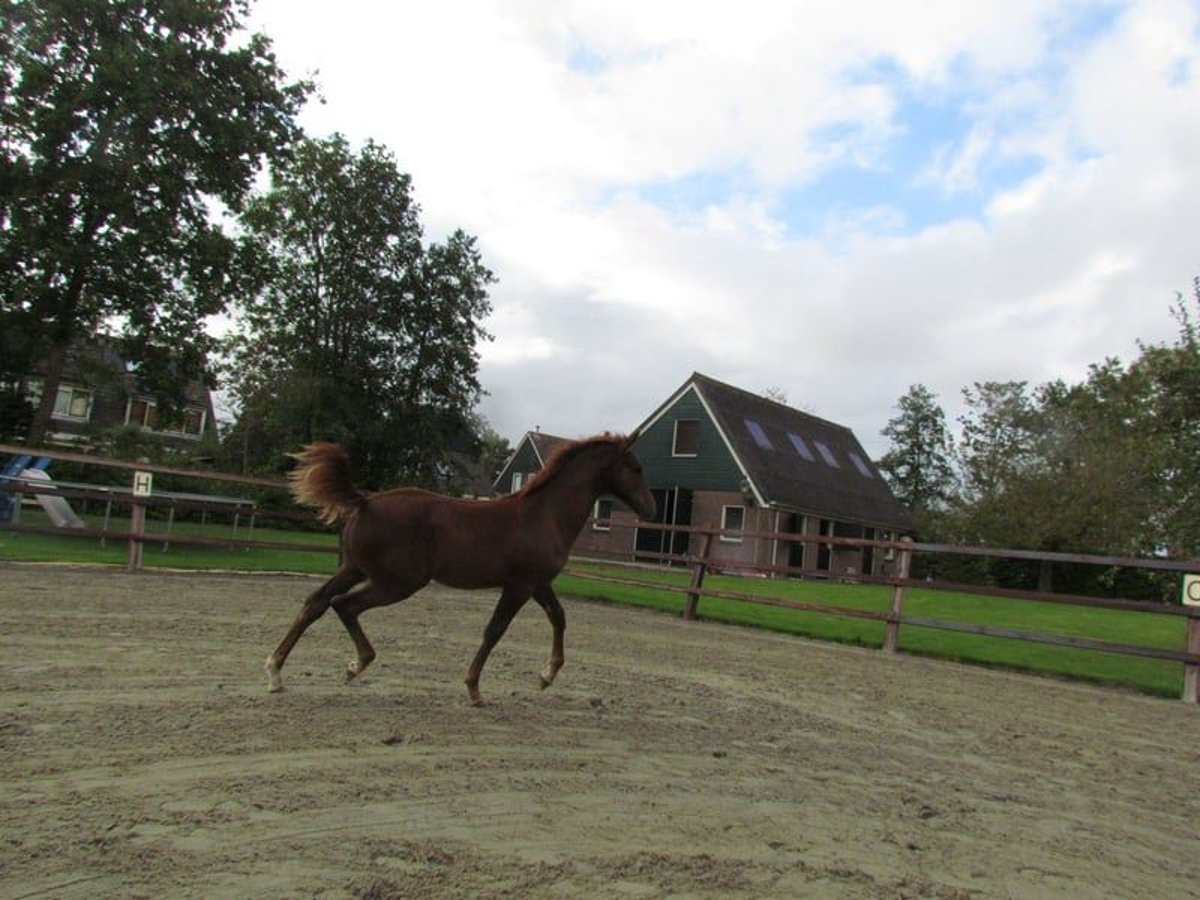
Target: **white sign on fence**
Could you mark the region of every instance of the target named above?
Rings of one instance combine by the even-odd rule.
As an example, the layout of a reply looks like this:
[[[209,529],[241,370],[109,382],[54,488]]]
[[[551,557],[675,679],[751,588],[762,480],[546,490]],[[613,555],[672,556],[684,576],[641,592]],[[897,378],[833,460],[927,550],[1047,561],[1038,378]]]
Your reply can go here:
[[[1190,574],[1184,576],[1183,581],[1182,600],[1183,604],[1191,606],[1200,606],[1200,574]]]
[[[133,495],[136,497],[147,497],[151,496],[152,490],[152,473],[137,471],[135,473],[133,485]]]

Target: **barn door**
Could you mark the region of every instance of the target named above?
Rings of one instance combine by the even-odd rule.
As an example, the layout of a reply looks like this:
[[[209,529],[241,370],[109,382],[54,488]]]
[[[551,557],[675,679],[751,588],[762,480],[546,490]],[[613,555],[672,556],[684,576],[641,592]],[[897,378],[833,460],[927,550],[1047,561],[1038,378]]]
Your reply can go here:
[[[691,524],[693,497],[692,489],[674,487],[667,489],[651,489],[656,505],[656,513],[652,523],[685,526]],[[646,561],[666,562],[647,554],[671,553],[683,555],[688,552],[690,534],[686,533],[673,533],[666,530],[638,528],[637,532],[636,545],[637,554]]]
[[[693,494],[692,489],[676,487],[675,492],[673,524],[685,527],[692,524]],[[671,543],[671,553],[679,555],[685,555],[689,552],[690,540],[691,535],[688,531],[674,533]]]
[[[636,541],[637,558],[649,562],[661,562],[661,560],[645,554],[664,553],[666,546],[666,532],[658,529],[637,528]],[[643,521],[659,524],[670,521],[670,516],[673,512],[674,491],[667,489],[651,489],[656,505],[656,511],[653,519]]]
[[[787,565],[791,568],[802,569],[804,565],[806,544],[800,541],[790,541],[787,545]],[[785,533],[794,534],[801,534],[804,527],[804,517],[798,514],[790,514],[783,529]]]

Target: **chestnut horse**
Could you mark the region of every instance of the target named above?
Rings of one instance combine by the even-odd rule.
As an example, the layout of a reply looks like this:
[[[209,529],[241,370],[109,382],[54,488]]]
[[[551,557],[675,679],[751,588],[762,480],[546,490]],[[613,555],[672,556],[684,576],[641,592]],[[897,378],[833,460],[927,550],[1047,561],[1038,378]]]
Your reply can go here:
[[[563,663],[564,611],[550,584],[565,565],[572,545],[601,494],[612,493],[644,518],[653,518],[656,502],[643,480],[641,465],[629,449],[636,438],[605,435],[567,444],[518,492],[489,502],[455,499],[409,487],[368,495],[352,486],[346,452],[336,444],[314,443],[295,456],[300,465],[290,474],[293,494],[299,502],[316,506],[325,522],[341,521],[342,564],[334,576],[305,600],[302,610],[265,665],[271,692],[284,690],[279,671],[302,633],[332,606],[355,644],[356,657],[347,667],[346,680],[355,678],[374,660],[375,652],[357,620],[365,610],[401,601],[432,581],[460,589],[501,588],[501,594],[465,679],[472,704],[483,704],[478,684],[485,661],[515,616],[531,596],[545,611],[553,630],[551,655],[541,676],[542,687],[550,686]]]

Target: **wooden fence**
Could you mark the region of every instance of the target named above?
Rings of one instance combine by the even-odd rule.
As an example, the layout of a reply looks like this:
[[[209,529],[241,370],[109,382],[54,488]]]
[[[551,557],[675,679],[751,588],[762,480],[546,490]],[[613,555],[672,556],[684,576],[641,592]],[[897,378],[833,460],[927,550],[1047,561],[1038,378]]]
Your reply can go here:
[[[129,487],[25,479],[18,475],[0,480],[0,492],[102,502],[106,505],[105,528],[63,528],[10,521],[0,522],[1,530],[128,542],[128,569],[135,570],[141,567],[143,546],[148,543],[233,549],[246,548],[336,552],[334,548],[291,542],[275,542],[252,539],[255,522],[266,514],[273,519],[312,522],[311,515],[295,509],[264,507],[252,499],[173,492],[151,491],[144,496],[139,493],[139,475],[145,473],[180,477],[207,482],[241,485],[286,493],[288,486],[285,480],[232,474],[139,461],[135,462],[57,450],[30,449],[0,443],[0,455],[29,456],[129,472]],[[170,529],[177,511],[232,515],[234,523],[231,538],[222,538],[172,535]],[[112,506],[130,507],[130,528],[124,531],[113,531],[107,525]],[[167,532],[147,531],[146,511],[153,508],[166,509],[168,514]],[[249,538],[238,538],[238,522],[246,520]]]
[[[854,581],[891,587],[890,607],[884,612],[714,589],[704,583],[714,564],[713,547],[722,533],[719,529],[612,521],[603,523],[606,527],[662,530],[697,537],[688,543],[700,546],[697,554],[655,553],[638,554],[664,564],[688,568],[691,578],[686,586],[568,568],[570,575],[592,580],[684,594],[683,618],[695,619],[702,597],[712,597],[834,616],[881,621],[884,625],[883,652],[897,653],[901,626],[907,625],[1176,662],[1183,665],[1183,700],[1200,704],[1200,606],[1177,605],[914,579],[909,578],[913,553],[953,555],[1104,566],[1173,573],[1200,573],[1200,561],[1053,553],[998,548],[950,546],[923,543],[770,532],[738,532],[741,538],[877,549],[895,552],[896,565],[889,575],[856,574]],[[1186,618],[1184,647],[1175,650],[909,615],[904,610],[906,589],[915,588],[986,595],[1012,601],[1036,601]],[[107,459],[76,453],[37,450],[36,455],[64,461],[132,471],[133,486],[115,495],[111,489],[11,478],[0,484],[0,490],[122,502],[132,506],[131,528],[117,534],[104,529],[63,529],[4,522],[0,529],[129,541],[128,565],[132,570],[141,566],[141,547],[147,542],[169,542],[187,546],[297,550],[334,553],[338,548],[293,542],[187,537],[145,531],[145,509],[152,506],[230,511],[229,497],[217,503],[194,495],[136,496],[137,475],[145,472],[286,491],[285,480],[234,475],[155,464]],[[265,508],[249,500],[236,508],[252,522],[258,515],[311,521],[311,515],[293,509]],[[812,571],[783,566],[753,566],[739,562],[738,571],[766,576],[813,577]],[[28,454],[25,448],[0,444],[0,454]]]
[[[1184,574],[1200,572],[1200,561],[1056,553],[985,547],[967,547],[913,542],[906,538],[894,541],[771,532],[737,532],[739,538],[895,551],[895,572],[882,576],[855,574],[853,581],[890,586],[890,608],[885,612],[706,588],[705,578],[714,565],[713,548],[722,531],[712,528],[623,523],[613,520],[604,526],[662,530],[693,535],[701,549],[698,554],[638,553],[640,557],[689,568],[692,576],[686,586],[592,572],[574,567],[567,570],[575,577],[684,594],[683,618],[696,618],[701,598],[712,597],[841,617],[884,622],[883,651],[898,653],[900,628],[905,625],[1176,662],[1183,665],[1183,701],[1200,704],[1200,606],[1148,603],[1143,601],[1013,589],[909,578],[913,553],[956,555],[1055,563],[1070,563]],[[906,591],[911,588],[982,595],[1015,601],[1036,601],[1186,618],[1183,646],[1176,650],[910,615],[904,609]],[[792,567],[737,564],[738,573],[809,578],[823,574]]]

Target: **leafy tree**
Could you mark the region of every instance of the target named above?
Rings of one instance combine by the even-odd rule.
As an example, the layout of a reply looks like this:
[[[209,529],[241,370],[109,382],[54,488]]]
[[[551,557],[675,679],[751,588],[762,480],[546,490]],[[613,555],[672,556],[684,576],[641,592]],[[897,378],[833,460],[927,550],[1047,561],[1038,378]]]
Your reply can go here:
[[[927,530],[938,513],[944,511],[954,494],[953,440],[947,428],[944,412],[927,386],[918,384],[911,386],[898,402],[899,414],[888,422],[882,433],[892,444],[879,463],[898,499],[912,511],[920,526]]]
[[[1069,387],[1058,381],[1038,389],[1038,429],[1033,445],[1035,461],[1013,487],[1014,498],[1025,512],[1017,518],[1027,532],[1026,544],[1050,550],[1136,554],[1153,552],[1155,541],[1152,525],[1159,457],[1147,434],[1148,383],[1137,371],[1127,369],[1116,359],[1091,366],[1086,382]]]
[[[901,414],[884,431],[894,445],[881,462],[899,497],[913,508],[923,529],[938,528],[943,541],[1076,553],[1147,555],[1166,551],[1176,558],[1200,557],[1200,331],[1194,311],[1200,308],[1200,279],[1195,280],[1191,305],[1179,297],[1172,311],[1180,326],[1174,345],[1140,346],[1141,355],[1128,366],[1113,358],[1090,366],[1086,379],[1076,385],[1057,381],[1034,387],[1019,381],[977,383],[963,392],[966,407],[953,464],[958,476],[939,483],[958,484],[958,494],[942,494],[930,502],[917,452],[927,434],[941,434],[941,417],[928,392],[918,386],[901,400]],[[982,578],[1009,586],[1050,589],[1051,583],[1078,592],[1161,599],[1177,593],[1175,579],[1088,566],[1033,564],[1016,561],[940,561],[940,576],[965,580]],[[943,503],[941,515],[921,515],[922,507],[936,509]]]
[[[241,329],[229,343],[228,384],[240,411],[232,443],[243,448],[247,468],[278,468],[284,453],[316,438],[346,443],[364,484],[380,486],[400,480],[432,482],[451,438],[462,430],[479,395],[477,344],[489,337],[480,324],[490,310],[487,289],[494,275],[482,264],[475,240],[458,230],[440,244],[424,245],[409,176],[399,172],[390,151],[370,141],[355,155],[341,136],[302,142],[291,161],[274,169],[271,190],[246,206],[243,269],[251,273],[254,289],[241,303]]]
[[[1127,369],[1116,359],[1091,366],[1086,381],[1072,386],[1056,380],[1028,393],[1020,383],[980,386],[970,397],[974,404],[963,425],[972,433],[971,455],[966,460],[975,490],[966,495],[958,517],[959,539],[1049,551],[1138,555],[1152,554],[1161,546],[1155,521],[1161,494],[1163,455],[1154,437],[1151,381],[1135,366]],[[993,578],[1012,586],[1051,588],[1052,578],[1062,586],[1064,574],[1071,590],[1090,592],[1106,588],[1102,580],[1110,574],[1094,568],[1011,563],[990,565]],[[1156,596],[1160,589],[1150,580],[1123,588],[1128,595]]]
[[[1145,381],[1147,398],[1141,425],[1147,450],[1158,460],[1157,501],[1154,518],[1157,549],[1165,549],[1177,557],[1200,557],[1200,334],[1195,319],[1180,295],[1172,312],[1179,324],[1178,340],[1172,345],[1142,346],[1140,357],[1131,368],[1131,375]],[[1192,303],[1200,311],[1200,277],[1193,282]]]
[[[472,429],[478,440],[478,451],[481,468],[485,477],[492,481],[496,479],[512,455],[514,450],[509,440],[498,433],[484,417],[477,413],[471,416]]]
[[[960,419],[961,428],[959,459],[965,496],[976,503],[989,503],[1001,500],[1015,477],[1026,470],[1032,459],[1032,438],[1037,428],[1034,403],[1025,381],[976,383],[962,392],[967,411]]]
[[[111,328],[123,338],[122,355],[140,362],[139,377],[159,393],[165,412],[181,400],[183,384],[203,373],[205,356],[204,319],[223,309],[233,245],[211,217],[212,203],[238,208],[264,155],[278,156],[299,134],[293,118],[312,87],[304,82],[286,83],[265,35],[239,35],[248,0],[0,0],[0,322],[8,374],[25,374],[36,361],[48,367],[41,400],[30,427],[29,442],[41,442],[50,419],[69,344]]]

